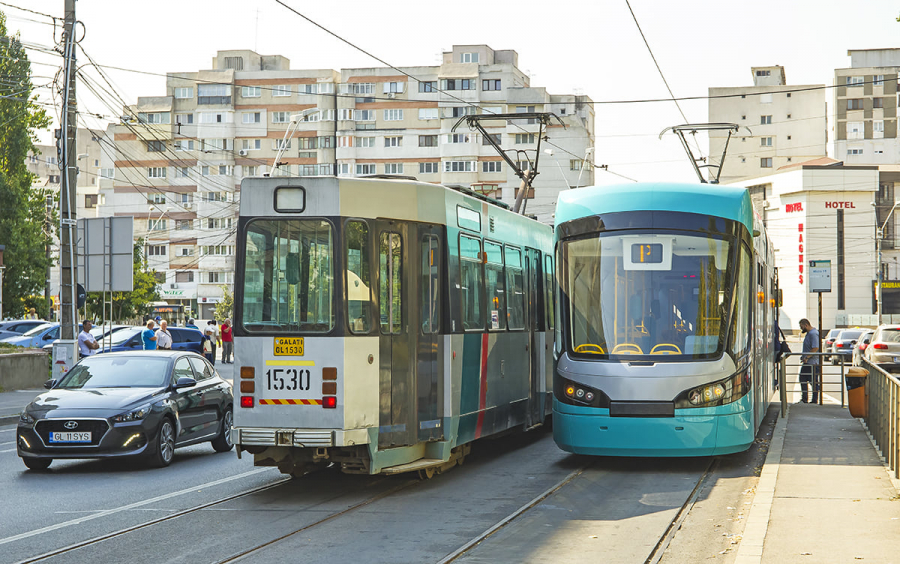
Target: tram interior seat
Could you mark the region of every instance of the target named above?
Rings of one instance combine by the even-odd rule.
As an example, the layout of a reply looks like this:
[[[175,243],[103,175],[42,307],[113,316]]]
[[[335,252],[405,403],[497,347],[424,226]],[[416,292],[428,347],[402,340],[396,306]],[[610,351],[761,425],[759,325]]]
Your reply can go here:
[[[619,343],[612,349],[611,354],[643,354],[643,350],[637,344],[629,343]]]
[[[651,349],[650,354],[681,354],[681,350],[677,345],[668,343],[661,343],[656,345]]]

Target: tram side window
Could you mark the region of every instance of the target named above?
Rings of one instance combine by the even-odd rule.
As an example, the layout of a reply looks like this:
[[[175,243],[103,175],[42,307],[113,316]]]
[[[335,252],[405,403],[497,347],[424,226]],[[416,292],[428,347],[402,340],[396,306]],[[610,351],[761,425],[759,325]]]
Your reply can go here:
[[[544,261],[544,268],[545,314],[547,321],[547,326],[548,330],[552,330],[555,326],[555,320],[554,289],[553,283],[554,279],[553,260],[552,256],[547,255]]]
[[[502,245],[488,241],[484,241],[484,249],[487,259],[485,266],[485,283],[487,292],[488,306],[490,313],[489,330],[505,330],[507,325],[505,313],[506,309],[506,292],[503,274],[503,250]]]
[[[400,234],[386,232],[381,234],[380,257],[380,286],[379,290],[380,302],[380,323],[382,333],[396,334],[401,332],[402,310],[402,242]]]
[[[508,316],[508,324],[510,330],[524,329],[525,323],[525,309],[524,276],[522,266],[522,261],[521,250],[516,248],[507,246],[506,251],[507,281],[508,294],[507,298]]]
[[[371,328],[371,277],[369,253],[369,232],[368,225],[363,221],[347,221],[345,230],[347,243],[346,256],[347,306],[348,325],[351,332],[356,333],[368,333]]]
[[[426,235],[422,240],[422,263],[420,287],[422,292],[421,308],[421,326],[424,334],[432,334],[438,332],[439,326],[440,295],[439,288],[440,275],[439,262],[440,257],[439,240],[436,236]]]
[[[753,307],[751,299],[751,259],[749,250],[742,244],[741,249],[740,269],[736,278],[737,292],[736,310],[734,314],[734,323],[732,329],[732,352],[739,356],[747,350],[749,346],[751,312]]]
[[[459,243],[460,285],[460,292],[463,311],[463,329],[468,330],[483,330],[485,326],[481,298],[483,290],[482,264],[480,259],[481,251],[481,241],[461,234]]]

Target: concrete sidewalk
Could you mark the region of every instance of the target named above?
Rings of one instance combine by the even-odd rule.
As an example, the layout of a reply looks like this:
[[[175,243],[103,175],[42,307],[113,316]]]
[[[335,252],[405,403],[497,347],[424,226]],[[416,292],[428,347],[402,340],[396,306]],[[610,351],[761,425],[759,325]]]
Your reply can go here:
[[[47,390],[42,389],[17,390],[4,392],[0,393],[0,425],[16,424],[22,411],[29,402],[35,397]]]
[[[848,410],[837,405],[792,404],[785,419],[778,420],[737,555],[735,564],[782,563],[842,563],[859,561],[900,564],[900,483],[892,479],[877,453],[861,422],[851,417]]]

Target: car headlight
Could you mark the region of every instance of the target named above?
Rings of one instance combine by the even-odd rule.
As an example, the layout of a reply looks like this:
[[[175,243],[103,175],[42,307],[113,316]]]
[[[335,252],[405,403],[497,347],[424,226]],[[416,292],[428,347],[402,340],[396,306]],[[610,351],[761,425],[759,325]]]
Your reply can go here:
[[[150,405],[145,405],[140,408],[123,413],[112,417],[112,421],[117,423],[141,420],[145,418],[150,411]]]
[[[34,424],[35,420],[35,418],[26,412],[24,410],[20,415],[20,422],[26,424],[26,425],[30,425]]]

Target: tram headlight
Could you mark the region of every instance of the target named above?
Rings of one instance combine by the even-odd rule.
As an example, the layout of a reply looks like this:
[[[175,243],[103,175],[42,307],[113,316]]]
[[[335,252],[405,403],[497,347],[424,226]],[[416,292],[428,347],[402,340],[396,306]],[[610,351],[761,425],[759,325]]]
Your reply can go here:
[[[579,383],[577,383],[557,376],[555,384],[555,395],[558,401],[569,404],[590,407],[601,407],[605,408],[609,407],[609,398],[601,391]]]
[[[728,404],[738,400],[749,392],[751,386],[748,366],[725,379],[693,388],[679,394],[675,400],[675,408],[711,407]]]

